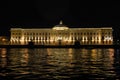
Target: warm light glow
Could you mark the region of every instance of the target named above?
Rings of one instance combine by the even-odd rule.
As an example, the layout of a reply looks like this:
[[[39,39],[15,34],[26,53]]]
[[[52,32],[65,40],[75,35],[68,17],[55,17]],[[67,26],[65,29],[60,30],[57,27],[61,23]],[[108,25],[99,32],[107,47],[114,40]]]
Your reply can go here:
[[[62,37],[60,36],[59,35],[57,40],[62,40]]]
[[[53,30],[66,30],[70,28],[67,27],[53,27]]]
[[[68,30],[69,28],[67,26],[63,25],[63,23],[64,22],[60,21],[59,25],[56,25],[51,29],[56,30]]]
[[[6,57],[6,52],[8,51],[4,48],[2,48],[1,50],[0,48],[1,54],[2,59],[4,57]]]
[[[67,26],[63,25],[62,21],[59,21],[61,22],[57,25],[56,25],[51,29],[46,29],[48,28],[44,29],[43,28],[41,29],[30,29],[14,28],[16,29],[12,28],[11,31],[11,37],[10,39],[11,43],[16,43],[25,44],[32,40],[33,41],[37,44],[51,45],[53,44],[58,45],[60,40],[60,43],[63,45],[74,44],[75,40],[77,39],[82,44],[87,44],[88,42],[89,46],[91,44],[107,44],[105,43],[109,44],[109,40],[111,45],[113,43],[113,39],[111,34],[107,34],[110,33],[112,33],[112,28],[68,28]]]
[[[59,24],[63,24],[62,19]]]
[[[100,35],[98,41],[101,42],[101,38]]]
[[[107,37],[104,38],[105,41],[112,41],[112,38],[107,36]]]

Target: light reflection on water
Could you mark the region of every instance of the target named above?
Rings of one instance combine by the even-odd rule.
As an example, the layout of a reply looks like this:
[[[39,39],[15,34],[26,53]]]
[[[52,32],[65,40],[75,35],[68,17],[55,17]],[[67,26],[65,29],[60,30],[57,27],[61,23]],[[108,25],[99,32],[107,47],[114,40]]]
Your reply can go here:
[[[82,49],[64,48],[41,48],[30,49],[26,48],[12,48],[10,49],[0,48],[0,80],[17,79],[21,80],[22,79],[30,80],[49,79],[55,79],[59,80],[64,79],[74,80],[79,78],[80,79],[86,80],[91,79],[98,79],[96,80],[103,79],[120,79],[120,50],[118,49]]]

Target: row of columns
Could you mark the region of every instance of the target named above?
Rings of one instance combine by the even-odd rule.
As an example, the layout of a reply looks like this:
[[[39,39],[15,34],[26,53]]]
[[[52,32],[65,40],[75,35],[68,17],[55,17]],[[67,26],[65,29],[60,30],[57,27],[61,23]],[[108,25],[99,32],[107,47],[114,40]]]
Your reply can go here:
[[[64,41],[71,42],[75,42],[73,41],[78,40],[82,43],[92,43],[90,42],[95,43],[99,43],[104,42],[102,43],[107,42],[112,42],[112,40],[113,42],[112,37],[107,38],[105,39],[106,38],[103,39],[100,37],[95,36],[97,37],[89,37],[85,36],[81,37],[75,36],[70,36],[66,37],[62,36],[61,37],[59,36],[55,36],[49,37],[51,36],[46,37],[48,36],[34,37],[36,36],[28,37],[27,36],[23,37],[25,36],[21,37],[19,40],[19,37],[13,37],[11,38],[11,42],[14,42],[12,43],[16,42],[20,42],[25,43],[23,42],[27,43],[32,40],[33,41],[37,43],[42,42],[58,42],[58,40],[61,40],[61,42],[66,42]]]

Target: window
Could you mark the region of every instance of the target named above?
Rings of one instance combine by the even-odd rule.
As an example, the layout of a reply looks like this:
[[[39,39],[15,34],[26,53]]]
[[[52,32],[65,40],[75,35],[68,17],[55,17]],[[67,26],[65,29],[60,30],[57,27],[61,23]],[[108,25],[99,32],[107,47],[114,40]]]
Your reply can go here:
[[[92,32],[90,32],[90,35],[92,35]]]
[[[87,35],[89,35],[89,32],[87,32]]]
[[[112,32],[107,33],[110,35],[111,33]]]

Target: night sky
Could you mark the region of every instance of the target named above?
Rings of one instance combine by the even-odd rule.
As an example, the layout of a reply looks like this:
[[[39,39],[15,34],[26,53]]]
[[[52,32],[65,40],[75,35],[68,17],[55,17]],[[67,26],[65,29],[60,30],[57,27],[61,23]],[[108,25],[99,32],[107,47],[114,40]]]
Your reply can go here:
[[[4,1],[0,1],[0,27],[1,27],[0,31],[0,35],[8,35],[9,31],[11,27],[22,28],[43,28],[47,27],[51,28],[55,25],[60,23],[58,22],[63,19],[63,23],[69,27],[103,27],[112,27],[110,26],[114,27],[114,28],[119,26],[120,24],[120,13],[119,8],[120,6],[118,2],[114,3],[109,1],[110,2],[101,2],[97,0],[96,2],[91,2],[91,0],[87,1],[73,0],[13,0],[2,0]]]

